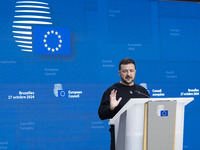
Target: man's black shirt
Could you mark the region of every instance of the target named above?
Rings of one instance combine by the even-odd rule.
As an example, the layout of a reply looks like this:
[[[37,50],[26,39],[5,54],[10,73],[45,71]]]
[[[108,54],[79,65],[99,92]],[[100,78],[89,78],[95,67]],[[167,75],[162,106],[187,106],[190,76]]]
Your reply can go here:
[[[98,112],[100,119],[105,120],[103,119],[108,119],[113,118],[120,109],[132,98],[148,98],[145,95],[148,95],[149,97],[149,94],[145,88],[139,85],[135,84],[131,86],[127,86],[120,83],[116,83],[110,87],[104,92]],[[118,106],[113,110],[110,109],[110,96],[111,92],[113,89],[117,90],[117,94],[116,97],[117,101],[121,96],[122,98],[122,99]],[[140,94],[141,92],[142,94]]]

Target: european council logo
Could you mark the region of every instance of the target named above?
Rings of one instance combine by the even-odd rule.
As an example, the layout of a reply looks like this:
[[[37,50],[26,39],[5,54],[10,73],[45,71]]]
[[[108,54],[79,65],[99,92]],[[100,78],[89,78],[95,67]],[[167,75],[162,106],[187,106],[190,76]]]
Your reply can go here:
[[[160,116],[163,117],[167,117],[168,115],[168,110],[163,110],[160,112]]]
[[[33,27],[33,43],[34,53],[37,54],[63,55],[71,55],[70,35],[70,31],[69,28],[59,27]]]
[[[50,12],[50,8],[48,3],[36,1],[25,1],[21,0],[23,1],[18,1],[16,2],[14,19],[13,24],[13,31],[14,37],[18,47],[20,47],[21,51],[28,52],[33,52],[36,54],[65,55],[69,55],[71,54],[70,45],[70,32],[68,28],[62,28],[52,27],[53,23],[52,18]]]

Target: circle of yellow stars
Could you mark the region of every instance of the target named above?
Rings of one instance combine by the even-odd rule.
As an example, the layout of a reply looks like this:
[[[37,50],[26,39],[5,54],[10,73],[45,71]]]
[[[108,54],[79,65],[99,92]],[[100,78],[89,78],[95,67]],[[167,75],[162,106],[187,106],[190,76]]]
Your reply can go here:
[[[54,52],[59,50],[60,47],[61,49],[62,44],[61,46],[62,42],[61,35],[56,31],[52,30],[51,31],[47,31],[47,32],[44,36],[44,41],[43,39],[44,45],[47,49],[49,51],[50,51]],[[59,41],[57,47],[53,47],[53,48],[49,46],[47,42],[48,36],[49,35],[53,35],[57,36],[59,40],[57,41]]]

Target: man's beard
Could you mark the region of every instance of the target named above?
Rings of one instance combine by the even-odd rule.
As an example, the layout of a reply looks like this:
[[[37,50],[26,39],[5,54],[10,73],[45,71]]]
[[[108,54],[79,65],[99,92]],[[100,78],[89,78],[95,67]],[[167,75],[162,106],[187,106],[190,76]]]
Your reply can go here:
[[[124,79],[121,77],[122,82],[126,83],[124,84],[129,84],[133,83],[134,79],[133,79],[129,82],[128,82]],[[130,78],[132,77],[126,76],[125,78],[129,77]]]

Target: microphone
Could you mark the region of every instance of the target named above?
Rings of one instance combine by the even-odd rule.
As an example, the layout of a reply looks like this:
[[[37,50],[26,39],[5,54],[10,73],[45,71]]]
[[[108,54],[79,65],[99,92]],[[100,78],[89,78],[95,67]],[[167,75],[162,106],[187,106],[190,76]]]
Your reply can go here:
[[[146,97],[146,98],[150,98],[150,96],[137,90],[134,91],[139,95],[142,95]]]

